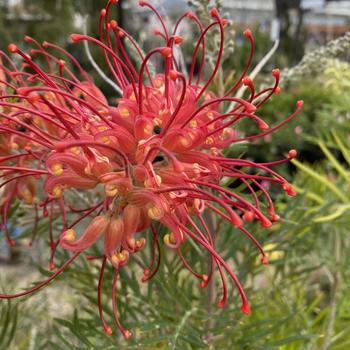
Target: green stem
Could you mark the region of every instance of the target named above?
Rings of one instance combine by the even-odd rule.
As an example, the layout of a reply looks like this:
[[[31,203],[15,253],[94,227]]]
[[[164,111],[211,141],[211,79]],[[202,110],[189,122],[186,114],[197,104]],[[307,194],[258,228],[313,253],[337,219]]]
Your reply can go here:
[[[213,349],[213,335],[211,331],[214,326],[214,321],[212,316],[213,314],[213,305],[215,302],[215,279],[213,275],[208,284],[207,289],[207,293],[208,303],[207,308],[208,316],[208,320],[206,324],[207,336],[207,344],[209,345],[209,349]],[[215,219],[213,213],[207,210],[204,215],[205,215],[205,219],[209,229],[212,232],[213,244],[215,244],[215,232],[216,234],[215,225]],[[208,272],[211,268],[211,259],[208,259]]]
[[[331,291],[330,310],[328,321],[327,328],[325,336],[321,350],[327,350],[330,348],[332,339],[334,332],[334,326],[336,318],[337,310],[337,296],[339,288],[340,280],[339,267],[341,256],[341,243],[338,230],[335,233],[335,268],[332,274],[333,278]]]

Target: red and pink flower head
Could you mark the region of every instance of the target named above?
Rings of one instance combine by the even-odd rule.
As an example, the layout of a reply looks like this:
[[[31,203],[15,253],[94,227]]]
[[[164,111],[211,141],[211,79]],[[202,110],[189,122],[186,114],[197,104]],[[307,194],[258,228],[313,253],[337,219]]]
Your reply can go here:
[[[23,57],[20,69],[4,52],[0,52],[0,153],[0,168],[3,192],[1,203],[2,224],[9,242],[15,244],[6,229],[10,209],[16,198],[35,210],[34,230],[40,219],[48,218],[51,223],[59,217],[64,225],[59,237],[54,237],[52,223],[48,235],[51,249],[50,268],[55,271],[55,251],[60,247],[75,254],[49,278],[29,291],[13,295],[1,294],[1,298],[11,298],[29,294],[45,286],[68,266],[78,256],[98,241],[103,240],[101,267],[98,288],[99,315],[107,334],[112,332],[104,318],[101,303],[101,289],[106,263],[110,264],[115,271],[112,287],[112,301],[115,323],[127,339],[132,333],[123,327],[118,318],[115,296],[119,270],[127,265],[129,260],[148,243],[153,247],[151,262],[145,265],[142,282],[149,280],[157,272],[160,261],[160,243],[176,250],[185,267],[199,280],[203,289],[213,277],[216,267],[222,280],[223,294],[218,306],[224,307],[227,296],[225,273],[235,282],[241,296],[243,313],[250,313],[249,304],[240,283],[232,269],[216,250],[211,226],[207,222],[207,217],[214,214],[229,222],[248,237],[259,249],[263,263],[269,262],[262,247],[245,227],[245,222],[256,220],[266,229],[279,219],[264,183],[270,182],[280,186],[288,195],[295,196],[292,186],[271,168],[296,156],[296,150],[291,150],[286,159],[270,163],[256,163],[250,160],[227,158],[224,153],[225,148],[243,141],[253,141],[275,132],[299,113],[303,102],[298,102],[294,113],[281,123],[271,128],[257,114],[258,108],[279,91],[279,70],[273,70],[274,84],[258,93],[247,73],[251,64],[254,47],[253,37],[249,29],[243,33],[251,45],[251,52],[246,66],[240,76],[221,97],[210,90],[222,60],[226,22],[215,8],[211,9],[212,22],[206,27],[191,11],[180,17],[171,32],[166,26],[158,11],[146,1],[140,1],[140,5],[154,12],[160,22],[162,30],[156,32],[164,41],[163,46],[155,48],[144,54],[135,41],[117,22],[109,18],[110,9],[119,1],[109,0],[99,17],[99,39],[80,34],[72,34],[72,42],[87,41],[99,47],[114,80],[124,94],[115,105],[108,103],[107,99],[74,57],[63,49],[47,42],[41,44],[26,36],[25,41],[33,47],[28,55],[13,44],[8,45],[9,52]],[[185,20],[197,26],[199,33],[188,75],[180,71],[173,49],[187,39],[178,35],[178,29]],[[210,254],[211,268],[207,271],[194,271],[180,251],[189,237]],[[216,27],[220,32],[220,43],[214,68],[209,73],[205,65],[206,35]],[[260,132],[246,137],[236,126],[243,119],[249,119]],[[246,195],[221,186],[224,178],[231,178],[245,186]],[[164,70],[158,74],[152,74],[149,63],[156,56],[164,62]],[[235,93],[244,84],[250,93],[246,99],[235,97]],[[131,46],[142,64],[136,66],[129,54]],[[80,221],[86,223],[82,235],[75,231]],[[40,56],[46,63],[40,66],[34,62],[34,56]],[[161,234],[161,227],[166,227],[166,234]],[[79,202],[89,203],[82,208]]]

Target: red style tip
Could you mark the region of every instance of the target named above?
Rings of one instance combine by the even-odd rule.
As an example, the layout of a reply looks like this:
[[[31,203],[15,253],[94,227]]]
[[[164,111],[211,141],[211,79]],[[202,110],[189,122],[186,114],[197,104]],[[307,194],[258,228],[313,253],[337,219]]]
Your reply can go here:
[[[217,7],[216,9],[215,7],[211,9],[210,12],[211,17],[215,18],[219,18],[219,13],[217,9]]]
[[[269,126],[266,122],[262,121],[260,122],[259,122],[258,126],[260,130],[265,131],[263,130],[268,130],[269,128]]]
[[[146,277],[150,275],[151,273],[151,269],[147,268],[148,269],[144,269],[144,276],[146,276]]]
[[[70,37],[73,43],[76,43],[82,40],[83,39],[83,35],[79,34],[71,34]]]
[[[226,303],[225,300],[220,300],[218,303],[218,307],[220,308],[224,308]]]
[[[110,24],[110,27],[111,29],[115,29],[119,26],[118,25],[117,21],[113,20],[111,20],[109,24]]]
[[[284,183],[282,187],[285,192],[290,196],[296,196],[297,193],[296,192],[293,188],[289,183]]]
[[[208,284],[209,280],[207,275],[205,274],[203,274],[200,276],[202,280],[200,284],[200,288],[205,289]]]
[[[280,70],[277,68],[276,68],[272,70],[272,75],[276,78],[278,78],[280,75]]]
[[[250,307],[247,301],[245,301],[242,306],[241,309],[244,314],[248,315],[252,312],[251,311]]]
[[[40,99],[40,95],[37,93],[30,93],[28,97],[28,101],[32,103],[38,102]]]
[[[203,290],[208,284],[209,280],[207,275],[203,274],[200,277],[202,280],[200,284],[199,285]]]
[[[59,64],[61,67],[65,65],[66,63],[64,60],[60,59],[59,62]]]
[[[243,84],[246,86],[252,85],[253,83],[252,79],[248,76],[246,76],[243,80]]]
[[[155,28],[153,30],[153,34],[156,35],[160,36],[161,35],[162,35],[161,31],[159,29]]]
[[[169,47],[164,47],[161,51],[162,56],[163,56],[167,58],[171,57],[172,53],[172,49]]]
[[[278,95],[280,93],[281,89],[280,87],[276,87],[274,91],[274,94]]]
[[[188,11],[186,14],[187,17],[191,20],[193,20],[195,17],[192,11]]]
[[[112,335],[113,331],[111,327],[108,326],[104,328],[104,332],[107,333],[105,334],[109,336]]]
[[[261,220],[261,223],[264,228],[270,228],[272,225],[271,221],[265,217],[264,216]]]
[[[243,33],[244,36],[250,38],[248,37],[252,37],[252,33],[250,29],[248,29],[250,28],[246,29]]]
[[[49,265],[50,272],[51,271],[53,271],[56,267],[55,263],[51,262]]]
[[[101,8],[100,15],[101,17],[105,17],[106,15],[106,10],[104,7],[102,10]]]
[[[111,5],[112,4],[115,4],[119,2],[119,0],[110,0]]]
[[[131,338],[132,334],[132,332],[128,330],[124,330],[123,335],[125,339],[127,339]]]
[[[271,219],[274,223],[275,222],[279,221],[280,217],[279,215],[275,214],[274,213],[271,217]]]
[[[29,42],[33,39],[31,37],[26,35],[24,38],[24,41],[28,43]]]
[[[11,53],[15,53],[18,52],[18,49],[17,45],[13,44],[9,44],[7,48],[9,49],[7,50]]]
[[[254,214],[252,212],[248,211],[246,211],[243,215],[244,220],[248,222],[251,222],[254,218]]]
[[[298,153],[297,154],[297,150],[293,149],[289,151],[288,154],[288,158],[292,159],[297,157]]]
[[[17,88],[17,90],[16,90],[19,95],[26,96],[29,94],[29,88],[23,87],[19,87],[21,88]]]
[[[184,40],[182,36],[175,36],[174,38],[174,42],[176,45],[180,45]]]
[[[44,41],[42,44],[43,47],[46,48],[50,45],[49,44],[47,41]]]
[[[256,109],[257,109],[255,105],[251,104],[248,104],[250,105],[246,107],[247,114],[248,113],[252,113],[256,111]]]
[[[240,217],[236,217],[231,221],[234,227],[241,227],[243,226],[243,222]]]
[[[265,255],[261,257],[261,260],[262,264],[267,265],[269,264],[269,260],[267,256],[265,256]]]
[[[171,80],[175,81],[178,77],[178,72],[173,70],[172,69],[169,73],[169,76]]]
[[[144,6],[146,5],[146,2],[141,0],[140,2],[139,0],[139,6],[143,7]]]
[[[296,104],[297,108],[301,108],[303,106],[304,102],[303,100],[299,100],[299,102],[298,100]]]
[[[293,188],[288,192],[287,193],[288,195],[292,197],[294,197],[298,194],[297,193]]]

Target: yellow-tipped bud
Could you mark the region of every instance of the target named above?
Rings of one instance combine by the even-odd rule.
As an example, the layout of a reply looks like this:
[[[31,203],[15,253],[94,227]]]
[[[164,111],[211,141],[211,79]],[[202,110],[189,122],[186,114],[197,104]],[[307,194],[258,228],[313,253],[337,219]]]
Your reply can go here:
[[[230,128],[224,128],[223,133],[225,136],[230,136],[232,129]]]
[[[80,148],[80,147],[75,146],[77,147],[72,147],[70,148],[70,152],[72,152],[74,154],[79,155],[81,151]]]
[[[122,250],[120,253],[114,254],[111,258],[112,263],[117,266],[120,264],[124,264],[128,261],[129,257],[129,252],[126,250]]]
[[[132,237],[130,238],[128,238],[127,241],[129,246],[133,249],[134,249],[136,244],[136,240]]]
[[[207,145],[210,145],[214,143],[214,141],[213,137],[209,136],[209,138],[208,136],[205,142]]]
[[[144,182],[144,186],[148,188],[149,187],[153,187],[153,183],[155,182],[158,186],[160,186],[162,182],[162,180],[161,176],[157,175],[155,175],[157,176],[152,179],[146,179]]]
[[[130,112],[129,112],[128,108],[125,107],[120,109],[120,114],[122,118],[128,118],[130,116]]]
[[[148,215],[151,219],[158,220],[162,218],[163,216],[163,212],[161,208],[157,206],[152,206],[154,207],[149,208],[147,214],[148,212]]]
[[[179,141],[182,146],[186,147],[190,145],[190,141],[186,138],[185,137],[181,137]]]
[[[115,265],[119,265],[119,259],[117,255],[118,254],[114,254],[114,255],[110,257],[112,258],[110,258],[114,266]]]
[[[55,198],[59,198],[61,197],[63,192],[62,190],[62,186],[58,184],[54,186],[52,190],[52,194]]]
[[[204,95],[204,100],[207,101],[211,99],[212,98],[210,94],[209,95],[208,93]]]
[[[73,229],[69,229],[64,232],[64,240],[71,242],[75,240],[76,236],[75,231]]]
[[[126,250],[122,250],[121,253],[118,254],[120,254],[122,259],[121,258],[121,262],[126,262],[129,258],[129,252]]]
[[[210,154],[214,156],[216,156],[220,155],[220,151],[217,149],[219,148],[213,147],[210,149]]]
[[[52,165],[51,169],[53,173],[55,176],[59,176],[62,175],[63,171],[63,165],[60,163],[56,163]]]
[[[143,130],[145,134],[150,134],[153,130],[152,126],[149,124],[147,124],[144,128]]]
[[[146,243],[146,239],[143,237],[139,238],[141,239],[136,240],[135,244],[137,249],[142,249],[145,245]]]
[[[193,207],[198,210],[200,208],[201,204],[202,203],[200,199],[196,198],[193,200]]]
[[[105,187],[105,192],[108,197],[113,197],[117,195],[118,193],[118,189],[116,185],[112,184],[106,184]]]
[[[164,243],[169,246],[172,246],[176,244],[176,238],[173,232],[166,234],[163,239]]]
[[[193,163],[192,167],[195,174],[197,174],[197,175],[201,173],[201,169],[199,164],[197,163]]]
[[[154,86],[157,88],[159,88],[163,86],[163,81],[160,79],[155,79],[154,82]]]
[[[19,149],[19,145],[15,142],[12,142],[10,146],[11,149],[14,150],[18,150]]]
[[[162,120],[158,117],[157,117],[153,119],[154,123],[159,126],[163,125],[162,124]]]
[[[109,144],[110,142],[110,138],[107,136],[103,136],[101,139],[102,142],[106,144]]]
[[[196,128],[198,126],[198,122],[195,120],[191,120],[189,123],[190,128]]]
[[[31,192],[27,189],[25,189],[24,191],[23,189],[22,195],[24,200],[26,204],[30,205],[33,204],[35,198],[33,196]]]

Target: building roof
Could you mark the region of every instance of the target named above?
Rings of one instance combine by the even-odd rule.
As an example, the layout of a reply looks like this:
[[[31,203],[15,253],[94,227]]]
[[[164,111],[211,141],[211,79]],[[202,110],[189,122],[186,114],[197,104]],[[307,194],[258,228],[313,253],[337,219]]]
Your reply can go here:
[[[346,0],[338,1],[314,0],[301,0],[301,7],[305,10],[307,10],[309,14],[327,16],[344,17],[350,19],[350,1]],[[253,11],[260,12],[270,12],[274,15],[275,7],[275,0],[231,0],[223,0],[223,6],[228,10],[235,10],[251,12]]]

